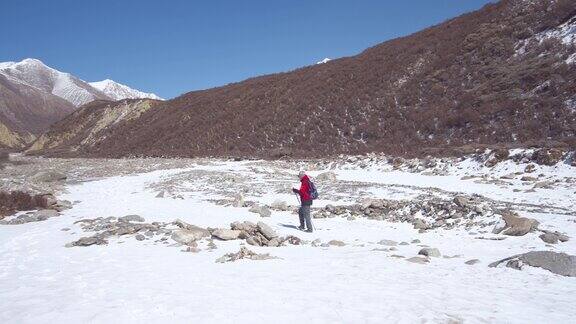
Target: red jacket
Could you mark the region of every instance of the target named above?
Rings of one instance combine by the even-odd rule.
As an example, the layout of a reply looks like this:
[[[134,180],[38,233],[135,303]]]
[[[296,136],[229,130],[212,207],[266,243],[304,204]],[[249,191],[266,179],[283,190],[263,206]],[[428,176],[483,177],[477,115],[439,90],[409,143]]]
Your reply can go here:
[[[302,202],[307,202],[312,200],[310,196],[310,181],[308,176],[304,174],[304,176],[301,180],[301,185],[299,191],[300,198]]]

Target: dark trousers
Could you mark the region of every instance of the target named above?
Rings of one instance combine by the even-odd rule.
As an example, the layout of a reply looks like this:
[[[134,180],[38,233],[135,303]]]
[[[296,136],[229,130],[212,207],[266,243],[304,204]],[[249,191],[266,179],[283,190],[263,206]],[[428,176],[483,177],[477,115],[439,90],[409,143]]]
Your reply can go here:
[[[300,223],[300,227],[302,228],[306,225],[307,230],[312,230],[312,224],[311,220],[310,211],[311,205],[309,204],[302,204],[298,211]]]

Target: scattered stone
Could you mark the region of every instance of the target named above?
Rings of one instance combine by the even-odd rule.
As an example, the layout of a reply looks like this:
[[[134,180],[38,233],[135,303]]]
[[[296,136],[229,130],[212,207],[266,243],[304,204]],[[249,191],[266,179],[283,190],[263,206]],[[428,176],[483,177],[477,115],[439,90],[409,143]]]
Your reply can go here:
[[[343,241],[337,240],[332,240],[328,242],[328,245],[332,246],[336,246],[341,247],[346,245]]]
[[[557,244],[559,241],[559,236],[553,233],[545,233],[543,234],[542,234],[538,237],[543,241],[549,244]]]
[[[146,238],[145,236],[141,234],[138,234],[135,236],[136,240],[141,241],[145,240]]]
[[[412,263],[422,264],[425,264],[430,262],[428,258],[418,257],[413,257],[405,260]]]
[[[322,173],[315,177],[315,180],[320,181],[337,181],[337,177],[335,173],[331,171],[326,172]]]
[[[144,222],[145,220],[144,218],[138,215],[127,215],[118,218],[118,221],[125,222]]]
[[[411,243],[416,244],[418,244],[422,242],[418,239],[415,239],[411,241]]]
[[[181,230],[176,230],[172,232],[171,239],[181,244],[187,245],[206,236],[205,232],[196,230],[180,229]]]
[[[164,192],[163,190],[159,192],[155,197],[156,198],[164,198],[165,194],[165,190]]]
[[[271,215],[271,213],[267,206],[260,206],[256,204],[255,204],[248,210],[251,212],[259,214],[262,217],[270,217]]]
[[[410,244],[407,242],[400,242],[399,245],[406,246]]]
[[[278,237],[278,234],[268,225],[262,222],[258,222],[257,225],[258,230],[266,239],[270,240],[274,238]]]
[[[245,247],[241,247],[238,253],[229,253],[217,259],[216,262],[219,263],[234,262],[234,261],[242,259],[259,260],[276,259],[277,257],[270,256],[268,253],[264,254],[258,254],[250,250]]]
[[[480,260],[476,259],[473,259],[466,261],[465,264],[470,265],[474,265],[480,262]]]
[[[383,239],[384,240],[382,240],[377,243],[381,245],[392,246],[396,246],[398,243],[396,241]]]
[[[422,248],[418,253],[419,255],[423,255],[429,257],[439,257],[441,256],[440,251],[436,248]]]
[[[100,237],[98,236],[92,236],[88,237],[83,237],[79,239],[76,241],[69,243],[66,244],[65,247],[69,247],[78,246],[82,247],[94,245],[103,245],[108,244],[108,242]]]
[[[238,239],[241,233],[241,231],[240,230],[222,229],[217,229],[212,232],[212,236],[218,238],[218,239],[227,241],[228,240],[234,240]]]
[[[506,266],[520,270],[524,264],[534,267],[539,267],[563,276],[576,277],[576,256],[550,251],[533,251],[522,254],[515,255],[492,263],[488,267],[497,267],[502,263],[506,262]]]
[[[40,210],[34,213],[32,217],[33,219],[34,217],[35,221],[42,221],[52,217],[56,217],[60,215],[59,214],[56,210],[47,209],[43,209],[45,210]]]
[[[50,171],[52,170],[48,171],[42,171],[37,173],[30,178],[33,180],[39,182],[53,182],[62,181],[67,179],[67,177],[65,174],[55,171]]]
[[[275,200],[271,205],[270,207],[273,209],[281,211],[287,211],[288,209],[287,203],[285,201],[279,200]]]
[[[421,230],[425,230],[429,228],[429,227],[422,219],[416,218],[413,223],[414,229]]]

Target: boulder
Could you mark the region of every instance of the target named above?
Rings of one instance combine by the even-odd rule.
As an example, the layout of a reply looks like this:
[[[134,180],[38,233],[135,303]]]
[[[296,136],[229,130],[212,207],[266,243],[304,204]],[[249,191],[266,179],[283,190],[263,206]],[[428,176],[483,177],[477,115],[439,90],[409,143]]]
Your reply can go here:
[[[395,246],[399,244],[396,241],[383,239],[378,242],[378,244],[388,246]]]
[[[420,264],[425,264],[430,262],[428,258],[418,257],[413,257],[405,260],[408,262]]]
[[[271,213],[267,206],[261,206],[257,204],[254,204],[249,210],[249,212],[257,213],[258,214],[262,217],[270,217],[271,215]]]
[[[502,233],[502,234],[510,236],[522,236],[537,229],[539,224],[539,222],[533,219],[526,218],[518,216],[516,213],[510,211],[506,211],[502,213],[502,218],[506,225],[502,228],[494,228],[493,233],[498,234]]]
[[[464,263],[467,265],[474,265],[480,262],[480,260],[476,259],[472,259],[467,261]]]
[[[288,207],[286,202],[281,200],[275,200],[271,205],[270,207],[277,210],[284,211],[288,210]]]
[[[240,222],[237,221],[237,222],[232,223],[230,226],[232,230],[236,230],[243,231],[248,233],[252,233],[256,232],[257,228],[257,225],[253,223],[248,221]]]
[[[413,222],[414,229],[421,230],[425,230],[429,228],[429,227],[422,219],[416,218]]]
[[[270,240],[274,238],[278,237],[278,234],[268,225],[262,222],[258,222],[257,225],[258,230],[266,239]]]
[[[551,166],[556,164],[561,161],[564,154],[564,152],[560,150],[552,148],[550,149],[543,148],[536,151],[532,156],[532,160],[537,164]]]
[[[553,233],[548,232],[548,233],[541,234],[539,237],[545,242],[549,244],[557,244],[559,241],[559,236]]]
[[[60,215],[59,214],[56,210],[47,209],[43,209],[45,210],[40,210],[34,213],[32,216],[37,221],[42,221],[52,217],[56,217]]]
[[[315,177],[315,180],[320,181],[337,181],[337,177],[335,173],[331,171],[326,172],[322,173]]]
[[[491,263],[488,267],[496,267],[505,262],[506,262],[506,266],[517,269],[521,269],[523,265],[529,265],[529,266],[542,268],[559,275],[571,277],[576,277],[576,256],[563,253],[559,253],[551,251],[532,251],[527,253],[516,255]]]
[[[335,246],[342,247],[346,245],[343,241],[337,240],[332,240],[328,242],[328,245],[333,246]]]
[[[76,241],[66,244],[65,247],[82,246],[82,247],[86,246],[95,245],[103,245],[108,243],[107,241],[98,236],[92,236],[88,237],[83,237],[79,239]]]
[[[422,248],[418,253],[419,255],[423,255],[429,257],[439,257],[441,256],[440,251],[436,248]]]
[[[53,182],[62,181],[67,179],[67,177],[65,174],[55,171],[50,170],[46,171],[42,171],[35,174],[30,178],[33,180],[39,182]]]
[[[221,240],[226,240],[224,241],[230,240],[234,240],[238,239],[239,235],[241,234],[241,230],[221,229],[217,229],[212,232],[212,236]]]
[[[144,218],[138,215],[127,215],[118,218],[118,221],[123,222],[144,222],[145,220]]]
[[[181,230],[176,230],[172,232],[171,238],[175,241],[182,244],[187,245],[198,240],[210,235],[208,231],[204,229],[179,229]]]

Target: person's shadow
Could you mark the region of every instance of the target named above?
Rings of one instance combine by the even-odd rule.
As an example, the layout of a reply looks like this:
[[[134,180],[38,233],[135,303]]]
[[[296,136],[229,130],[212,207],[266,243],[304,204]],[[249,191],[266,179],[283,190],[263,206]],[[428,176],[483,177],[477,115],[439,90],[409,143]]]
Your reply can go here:
[[[294,229],[299,230],[298,226],[289,224],[284,224],[280,223],[279,225],[286,228]]]

